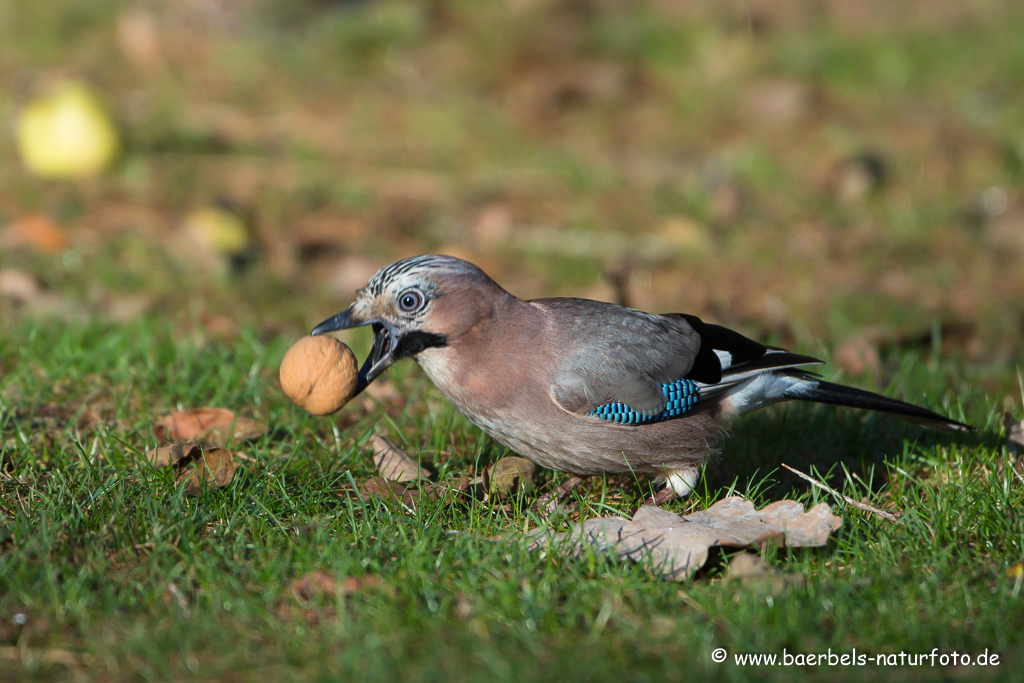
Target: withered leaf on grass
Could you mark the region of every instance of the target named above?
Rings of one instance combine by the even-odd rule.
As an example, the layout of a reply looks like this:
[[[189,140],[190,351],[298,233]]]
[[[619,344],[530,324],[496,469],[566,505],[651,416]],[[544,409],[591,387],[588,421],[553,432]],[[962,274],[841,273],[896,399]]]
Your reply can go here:
[[[294,580],[287,588],[287,592],[295,599],[304,602],[325,598],[332,598],[382,588],[386,585],[379,576],[370,574],[362,576],[348,576],[343,581],[339,581],[336,576],[320,570],[314,570],[303,575]]]
[[[392,482],[405,482],[423,478],[429,478],[432,474],[429,469],[415,461],[402,450],[398,448],[387,439],[375,434],[370,437],[370,443],[374,451],[374,462],[382,477]]]
[[[362,577],[346,577],[344,581],[338,581],[334,574],[317,569],[303,574],[289,585],[275,610],[279,617],[288,620],[298,617],[310,624],[318,624],[325,620],[332,621],[339,616],[334,606],[338,598],[358,593],[368,593],[372,591],[382,591],[390,594],[392,590],[377,574],[367,574]]]
[[[421,499],[432,501],[449,500],[454,500],[464,493],[468,489],[470,481],[468,477],[460,477],[449,483],[437,484],[427,481],[420,481],[413,484],[391,481],[382,476],[377,476],[363,482],[359,489],[362,496],[381,498],[382,500],[399,502],[413,510]]]
[[[516,494],[530,492],[533,488],[533,477],[536,470],[535,464],[524,458],[516,456],[508,456],[498,460],[484,471],[487,492],[499,500],[502,500]]]
[[[642,506],[631,520],[616,516],[592,518],[578,524],[564,534],[550,535],[541,530],[532,534],[532,547],[563,551],[578,555],[590,549],[638,561],[650,556],[654,571],[669,579],[684,580],[705,563],[711,546],[756,547],[775,542],[788,546],[820,546],[827,542],[830,533],[841,526],[842,520],[832,514],[828,505],[822,502],[805,513],[801,503],[789,500],[775,502],[760,510],[755,510],[753,503],[740,497],[729,497],[704,510],[684,516],[653,506]]]
[[[184,483],[187,496],[198,496],[204,485],[212,487],[224,486],[230,483],[237,468],[233,452],[218,447],[206,448],[196,442],[186,442],[166,445],[147,452],[144,457],[156,468],[172,467],[175,472],[175,483]]]
[[[301,617],[310,623],[317,623],[325,616],[330,618],[336,616],[331,608],[338,597],[344,597],[354,594],[375,591],[390,593],[394,590],[378,576],[369,574],[359,577],[350,575],[340,582],[336,576],[320,570],[314,570],[293,580],[286,589],[286,594],[278,603],[276,611],[278,616],[284,619]],[[324,614],[324,606],[331,610]]]
[[[178,441],[199,440],[214,445],[222,446],[231,441],[240,441],[258,438],[263,432],[263,426],[251,418],[236,415],[233,411],[223,408],[206,407],[173,412],[154,427],[154,433],[159,441]]]
[[[145,454],[146,459],[156,468],[162,468],[172,466],[184,461],[193,461],[202,455],[202,447],[198,442],[193,441],[182,443],[175,443],[160,447],[150,451]]]

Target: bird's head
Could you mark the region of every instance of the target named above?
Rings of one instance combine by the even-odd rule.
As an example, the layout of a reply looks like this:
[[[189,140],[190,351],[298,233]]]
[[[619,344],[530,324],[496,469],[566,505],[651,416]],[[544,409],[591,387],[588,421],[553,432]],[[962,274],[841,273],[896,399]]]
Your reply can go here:
[[[359,373],[359,390],[363,389],[393,363],[404,358],[415,357],[427,349],[450,346],[473,329],[490,312],[492,305],[489,295],[495,290],[506,293],[474,264],[451,256],[421,255],[400,260],[383,268],[372,277],[364,288],[358,291],[355,301],[344,311],[322,322],[311,331],[312,335],[370,325],[375,333],[372,348]]]

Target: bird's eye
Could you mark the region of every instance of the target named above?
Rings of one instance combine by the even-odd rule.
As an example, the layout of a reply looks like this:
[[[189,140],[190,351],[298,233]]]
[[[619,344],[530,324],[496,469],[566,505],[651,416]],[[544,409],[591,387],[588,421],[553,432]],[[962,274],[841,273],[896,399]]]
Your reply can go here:
[[[421,308],[424,302],[424,298],[421,292],[414,289],[410,289],[401,294],[398,301],[400,309],[405,312],[413,312]]]

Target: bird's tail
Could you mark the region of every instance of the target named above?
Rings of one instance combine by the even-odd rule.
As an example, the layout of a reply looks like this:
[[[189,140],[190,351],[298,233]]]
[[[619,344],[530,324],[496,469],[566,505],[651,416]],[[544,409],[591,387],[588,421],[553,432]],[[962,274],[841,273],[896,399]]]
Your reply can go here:
[[[957,432],[974,431],[973,427],[951,419],[922,407],[860,389],[820,380],[799,370],[792,370],[784,374],[803,380],[795,383],[785,393],[785,397],[795,399],[877,411],[889,413],[911,422],[940,431]]]

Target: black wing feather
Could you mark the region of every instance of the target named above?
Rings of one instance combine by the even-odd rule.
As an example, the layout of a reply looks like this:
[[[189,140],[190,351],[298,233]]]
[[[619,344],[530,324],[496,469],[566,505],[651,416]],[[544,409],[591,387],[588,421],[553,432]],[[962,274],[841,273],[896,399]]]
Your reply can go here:
[[[670,314],[666,316],[685,320],[700,336],[700,344],[693,366],[685,378],[709,385],[719,384],[727,375],[811,364],[821,364],[820,359],[791,353],[781,348],[762,344],[726,327],[705,323],[698,316],[686,314]],[[724,369],[716,350],[726,352],[732,357],[732,363]]]

